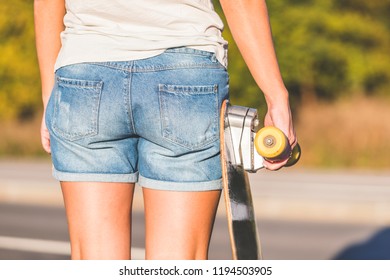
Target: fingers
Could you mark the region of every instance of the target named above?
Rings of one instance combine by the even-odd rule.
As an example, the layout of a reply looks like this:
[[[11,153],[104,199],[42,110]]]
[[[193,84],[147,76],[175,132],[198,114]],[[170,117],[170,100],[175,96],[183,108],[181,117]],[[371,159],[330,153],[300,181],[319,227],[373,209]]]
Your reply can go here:
[[[278,110],[272,110],[274,111],[269,110],[266,115],[264,121],[264,126],[274,126],[280,129],[285,134],[288,139],[291,146],[293,147],[296,143],[297,142],[295,132],[293,125],[291,113],[290,112],[287,114],[283,114],[284,111]]]
[[[50,154],[51,153],[50,140],[49,134],[47,130],[45,131],[41,131],[41,140],[42,146],[45,151]]]
[[[51,152],[50,139],[50,135],[45,123],[44,117],[43,117],[41,125],[41,140],[42,146],[45,151],[50,154]]]
[[[295,137],[293,141],[292,142],[289,138],[290,146],[289,148],[288,146],[288,151],[290,151],[287,157],[285,157],[282,161],[280,158],[275,160],[269,159],[264,158],[264,160],[263,164],[265,168],[269,170],[274,171],[278,170],[285,166],[290,159],[294,148],[297,144],[297,140]]]
[[[274,162],[270,161],[264,159],[264,166],[267,170],[274,171],[281,169],[286,163],[287,163],[288,159],[281,161]]]

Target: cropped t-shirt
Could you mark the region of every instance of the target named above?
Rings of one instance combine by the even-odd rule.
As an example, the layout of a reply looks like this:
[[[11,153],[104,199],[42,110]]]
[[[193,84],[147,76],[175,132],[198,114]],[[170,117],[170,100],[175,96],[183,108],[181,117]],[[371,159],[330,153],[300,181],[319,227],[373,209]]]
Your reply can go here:
[[[226,67],[227,61],[227,43],[222,37],[223,22],[215,11],[211,0],[66,0],[66,14],[64,18],[65,29],[61,34],[62,46],[55,65],[55,69],[71,64],[85,62],[121,61],[148,58],[163,53],[167,48],[186,47],[213,52],[218,60]]]

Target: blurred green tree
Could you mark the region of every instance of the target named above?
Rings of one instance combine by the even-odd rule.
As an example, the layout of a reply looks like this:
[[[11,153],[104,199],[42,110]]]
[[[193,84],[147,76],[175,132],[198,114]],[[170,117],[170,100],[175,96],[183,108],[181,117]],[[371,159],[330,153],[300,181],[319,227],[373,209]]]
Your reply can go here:
[[[13,119],[25,120],[30,118],[40,109],[40,83],[35,50],[34,41],[33,8],[33,1],[25,0],[15,0],[13,1],[2,1],[0,8],[0,112],[0,120]]]
[[[340,97],[352,94],[388,94],[390,87],[390,59],[388,52],[390,45],[389,19],[388,14],[390,7],[389,1],[315,0],[280,0],[267,2],[270,15],[275,45],[283,77],[290,92],[293,105],[300,101],[309,101],[315,99],[335,100]],[[241,58],[233,41],[227,26],[224,35],[230,42],[229,50],[230,52],[229,69],[231,76],[232,99],[242,104],[258,107],[258,90],[255,86]],[[216,10],[222,15],[218,1],[215,1]]]

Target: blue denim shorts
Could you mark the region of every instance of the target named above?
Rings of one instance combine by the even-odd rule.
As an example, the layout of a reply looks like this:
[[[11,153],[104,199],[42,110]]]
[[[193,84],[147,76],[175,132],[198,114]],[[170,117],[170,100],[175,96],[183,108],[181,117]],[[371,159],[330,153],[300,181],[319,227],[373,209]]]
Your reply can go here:
[[[176,48],[167,50],[160,55],[145,59],[119,62],[80,63],[62,67],[56,71],[55,84],[46,111],[46,122],[50,135],[54,177],[61,181],[120,182],[138,182],[141,186],[155,189],[181,191],[204,191],[221,189],[221,176],[219,130],[219,114],[222,101],[228,98],[228,75],[224,66],[219,63],[213,53],[187,48]]]

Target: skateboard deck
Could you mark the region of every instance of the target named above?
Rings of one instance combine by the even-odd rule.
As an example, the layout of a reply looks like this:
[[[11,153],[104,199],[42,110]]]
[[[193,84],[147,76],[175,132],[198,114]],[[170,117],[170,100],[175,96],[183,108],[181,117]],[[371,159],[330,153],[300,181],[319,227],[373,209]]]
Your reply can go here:
[[[221,110],[220,125],[221,159],[224,195],[228,221],[228,225],[232,250],[233,259],[238,260],[256,260],[262,258],[260,243],[257,231],[256,222],[248,176],[242,166],[234,164],[231,159],[233,155],[231,143],[229,127],[227,116],[229,104],[226,100],[222,106]]]
[[[257,260],[262,259],[262,255],[252,198],[249,179],[248,178],[247,172],[255,172],[263,167],[264,158],[275,160],[282,160],[288,157],[291,157],[285,166],[290,166],[294,164],[299,160],[301,152],[299,145],[296,145],[292,151],[289,145],[287,137],[278,129],[274,127],[264,127],[258,131],[258,123],[257,112],[255,109],[238,106],[233,106],[226,100],[222,103],[220,119],[220,128],[221,162],[223,187],[231,246],[233,259],[238,260]]]

